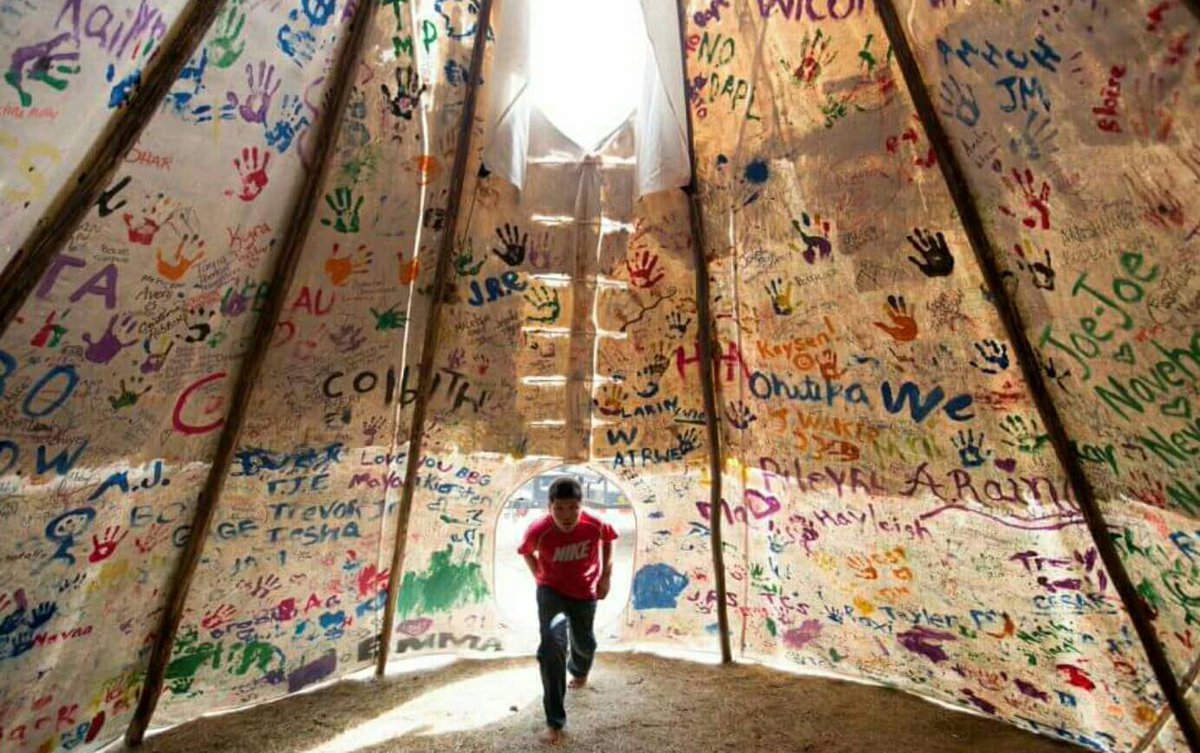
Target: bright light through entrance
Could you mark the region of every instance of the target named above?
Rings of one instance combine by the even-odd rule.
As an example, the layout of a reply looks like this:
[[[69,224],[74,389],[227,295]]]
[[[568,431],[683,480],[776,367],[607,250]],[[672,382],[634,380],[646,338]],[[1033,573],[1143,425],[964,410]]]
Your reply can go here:
[[[602,139],[628,118],[640,102],[648,45],[646,29],[638,0],[606,0],[602,3],[579,0],[531,0],[531,93],[533,102],[565,135],[585,149],[593,150]]]
[[[534,477],[513,492],[506,504],[496,527],[496,559],[494,568],[496,605],[503,623],[511,632],[513,638],[506,638],[505,647],[512,650],[532,652],[537,647],[539,636],[535,595],[536,584],[523,560],[516,552],[525,531],[531,523],[548,512],[547,495],[550,483],[560,475],[572,475],[580,480],[584,495],[583,509],[613,526],[619,535],[613,546],[614,563],[609,596],[598,604],[594,626],[601,650],[613,648],[620,615],[628,604],[632,582],[636,522],[634,510],[629,500],[612,480],[584,466],[566,465]]]

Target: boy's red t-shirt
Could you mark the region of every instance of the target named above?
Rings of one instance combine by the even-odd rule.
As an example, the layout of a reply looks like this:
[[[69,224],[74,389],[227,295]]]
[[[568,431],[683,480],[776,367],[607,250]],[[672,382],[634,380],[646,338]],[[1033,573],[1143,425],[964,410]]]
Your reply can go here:
[[[569,533],[558,528],[551,515],[547,514],[530,525],[518,550],[521,555],[537,553],[538,566],[537,583],[551,588],[568,597],[583,600],[596,600],[596,589],[600,574],[600,542],[616,540],[619,536],[611,525],[585,512],[581,511],[578,523]]]

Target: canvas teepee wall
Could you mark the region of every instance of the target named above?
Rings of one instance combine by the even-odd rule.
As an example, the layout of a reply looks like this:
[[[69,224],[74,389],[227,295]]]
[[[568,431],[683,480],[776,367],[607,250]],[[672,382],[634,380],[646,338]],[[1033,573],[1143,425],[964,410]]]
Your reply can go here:
[[[496,520],[510,492],[565,460],[588,462],[621,482],[639,514],[632,597],[617,630],[621,644],[720,651],[722,621],[734,656],[877,680],[1099,750],[1186,750],[1145,647],[1117,591],[1123,571],[1141,600],[1176,683],[1190,689],[1195,663],[1198,346],[1200,22],[1187,2],[963,0],[691,2],[682,14],[696,187],[636,197],[635,134],[620,130],[588,159],[545,124],[520,192],[482,165],[492,45],[473,49],[491,5],[455,0],[243,0],[220,3],[6,0],[0,20],[10,61],[0,114],[4,212],[0,358],[0,749],[95,749],[123,734],[139,702],[160,724],[278,696],[373,665],[384,653],[523,651],[528,647],[499,621],[492,588]],[[105,161],[125,133],[138,136],[114,166]]]

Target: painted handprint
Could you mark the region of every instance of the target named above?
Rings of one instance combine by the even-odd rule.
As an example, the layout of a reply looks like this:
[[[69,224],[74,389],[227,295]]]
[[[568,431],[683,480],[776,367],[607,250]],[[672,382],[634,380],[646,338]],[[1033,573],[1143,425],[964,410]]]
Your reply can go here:
[[[336,352],[343,354],[352,352],[358,349],[366,340],[360,325],[342,324],[334,332],[330,333],[330,340],[335,347]]]
[[[215,28],[216,33],[208,43],[207,48],[213,50],[213,65],[218,68],[230,68],[242,54],[246,45],[246,41],[240,38],[246,19],[246,14],[242,12],[239,4],[235,2],[231,4],[216,23]]]
[[[814,36],[806,32],[801,42],[799,51],[801,59],[800,64],[791,71],[792,81],[797,84],[810,87],[815,85],[822,72],[837,56],[836,51],[830,49],[831,38],[818,28]]]
[[[153,388],[149,384],[146,388],[139,392],[135,392],[129,389],[125,379],[120,379],[120,391],[117,395],[108,397],[111,406],[115,410],[135,405],[140,397],[148,392]],[[143,379],[139,377],[134,381],[139,382]]]
[[[351,189],[339,187],[325,197],[326,203],[334,213],[333,219],[321,218],[321,224],[331,227],[337,232],[344,233],[357,233],[360,229],[360,210],[365,197],[358,196],[356,203]]]
[[[468,238],[465,243],[459,247],[458,251],[454,258],[454,265],[457,276],[467,277],[472,276],[478,273],[484,263],[484,259],[476,260],[474,259],[473,245]]]
[[[258,147],[243,147],[240,158],[234,157],[233,164],[238,173],[241,183],[240,191],[236,194],[239,199],[245,202],[251,202],[259,196],[269,181],[267,170],[271,155],[269,151],[264,150],[261,155],[261,161]],[[236,195],[233,190],[227,190],[225,195],[230,196]]]
[[[173,340],[169,342],[164,350],[160,352],[151,352],[151,338],[146,338],[143,342],[143,349],[146,354],[146,358],[139,367],[141,374],[150,374],[159,372],[163,367],[168,356],[175,344]]]
[[[340,244],[335,243],[324,263],[324,272],[332,287],[343,287],[352,275],[364,273],[372,259],[372,255],[365,244],[359,246],[354,256],[340,256]]]
[[[602,415],[617,416],[622,415],[625,402],[628,398],[628,393],[617,384],[606,384],[601,388],[600,393],[593,401]]]
[[[89,555],[88,562],[95,563],[102,561],[112,556],[118,545],[128,534],[128,530],[122,531],[120,526],[105,527],[103,538],[92,534],[93,550]]]
[[[832,252],[832,245],[829,239],[831,228],[830,223],[821,219],[820,215],[810,215],[806,212],[803,212],[800,220],[793,219],[791,224],[804,243],[802,255],[805,261],[810,264],[830,257]]]
[[[846,371],[840,367],[837,353],[830,349],[824,349],[817,355],[817,361],[819,372],[824,379],[832,381],[841,377]]]
[[[1029,273],[1035,288],[1044,290],[1053,291],[1055,287],[1056,272],[1053,266],[1051,252],[1047,249],[1043,249],[1044,261],[1034,260],[1034,252],[1032,244],[1028,239],[1024,239],[1023,244],[1014,244],[1014,251],[1018,259],[1016,263],[1018,268]]]
[[[1032,418],[1026,419],[1016,414],[1011,413],[1004,416],[999,427],[1011,438],[1001,440],[1004,444],[1014,447],[1022,453],[1035,454],[1051,441],[1049,435],[1043,432],[1037,421]]]
[[[1024,211],[1021,220],[1024,227],[1046,229],[1051,228],[1049,200],[1051,193],[1051,186],[1043,180],[1039,187],[1031,170],[1027,168],[1022,172],[1015,168],[1011,170],[1012,178],[1004,177],[1003,182],[1010,192],[1017,194],[1022,198]],[[1016,213],[1008,207],[1002,205],[999,210],[1008,216],[1017,217]]]
[[[665,272],[657,270],[658,257],[645,249],[636,263],[627,259],[625,263],[630,276],[630,283],[636,287],[643,288],[651,288],[665,277]]]
[[[243,101],[237,93],[232,91],[227,92],[226,98],[229,104],[235,107],[244,121],[248,123],[259,123],[265,125],[268,111],[272,100],[281,85],[282,81],[275,78],[275,66],[260,60],[256,71],[253,64],[249,63],[245,66],[248,89]]]
[[[547,286],[538,286],[531,289],[523,298],[534,308],[536,315],[531,314],[526,317],[527,321],[548,324],[553,324],[559,319],[561,309],[558,291]]]
[[[206,611],[201,621],[201,627],[206,630],[214,630],[229,622],[236,613],[236,608],[231,604],[219,604],[216,608]]]
[[[320,27],[325,25],[331,18],[336,8],[336,0],[302,0],[301,4],[301,8],[308,22],[314,27]]]
[[[524,261],[527,250],[528,234],[522,235],[519,226],[504,223],[503,230],[497,227],[496,234],[501,242],[503,247],[499,249],[493,249],[493,253],[510,266],[518,266]]]
[[[968,429],[964,432],[960,430],[956,437],[952,438],[952,442],[959,454],[960,461],[964,468],[971,468],[978,467],[984,464],[987,457],[992,454],[990,450],[983,450],[984,435],[981,431],[977,438],[973,431]]]
[[[399,302],[382,312],[377,311],[373,308],[369,309],[376,322],[375,327],[376,331],[384,331],[396,329],[403,329],[407,321],[407,315],[403,312],[398,310],[402,303]]]
[[[163,225],[169,221],[178,207],[177,203],[160,192],[152,201],[147,197],[148,206],[143,207],[141,219],[135,225],[133,213],[123,213],[122,218],[126,227],[128,240],[132,243],[139,245],[151,245]]]
[[[793,285],[789,280],[785,286],[781,278],[774,278],[767,287],[767,291],[774,313],[780,316],[788,316],[795,312],[795,304],[792,300]]]
[[[420,259],[415,257],[407,261],[404,260],[403,250],[399,254],[399,260],[398,279],[401,285],[410,286],[419,276],[421,269]]]
[[[967,127],[975,127],[980,117],[980,110],[973,88],[970,84],[962,84],[951,74],[947,80],[942,82],[940,89],[940,97],[943,104],[941,113],[949,117],[953,117]]]
[[[382,84],[381,89],[389,105],[392,114],[406,120],[410,120],[419,102],[420,96],[426,90],[417,72],[412,66],[402,67],[397,67],[394,72],[396,91],[392,92],[387,84]]]
[[[730,402],[726,409],[725,415],[730,424],[739,430],[745,430],[753,422],[757,420],[757,416],[753,413],[749,407],[739,400]]]
[[[156,251],[156,261],[158,273],[165,279],[172,282],[177,282],[184,277],[193,264],[204,257],[204,242],[198,235],[182,236],[175,250],[172,262],[163,257],[163,250],[160,246]],[[189,249],[194,252],[194,256],[184,255]]]
[[[260,598],[264,598],[282,587],[282,583],[277,575],[271,574],[264,576],[259,576],[253,584],[248,581],[242,581],[238,584],[246,588],[250,595]]]
[[[118,328],[126,335],[134,335],[137,328],[137,321],[130,315],[123,316],[118,326],[119,314],[114,314],[110,319],[104,332],[95,342],[89,333],[83,333],[82,339],[88,346],[84,352],[85,358],[90,362],[100,364],[106,364],[113,360],[123,349],[139,342],[139,338],[135,336],[129,342],[122,342],[114,332],[114,328]]]
[[[67,79],[58,77],[72,75],[80,71],[80,65],[70,65],[66,63],[77,63],[80,57],[78,51],[55,51],[68,40],[74,40],[73,35],[67,31],[49,40],[16,49],[11,58],[9,69],[4,76],[5,81],[17,91],[22,107],[30,107],[33,103],[33,96],[25,90],[24,85],[30,81],[41,83],[57,91],[63,91],[69,83]],[[76,39],[75,48],[79,47]]]
[[[1024,125],[1020,134],[1011,138],[1009,144],[1010,151],[1019,158],[1025,160],[1038,160],[1045,156],[1058,152],[1056,141],[1058,134],[1058,129],[1054,127],[1049,116],[1036,110],[1029,110]]]
[[[971,365],[982,372],[988,374],[995,374],[1008,369],[1010,362],[1007,345],[992,339],[986,339],[973,344],[979,355],[971,360]]]
[[[383,417],[376,416],[368,421],[364,421],[362,429],[366,446],[373,446],[379,434],[387,424]]]
[[[935,234],[929,230],[924,231],[919,228],[914,228],[914,235],[906,236],[910,244],[921,254],[921,259],[910,255],[908,259],[924,274],[928,277],[948,276],[952,273],[954,266],[954,260],[943,233],[939,231]]]
[[[889,295],[884,310],[891,323],[875,321],[874,325],[887,333],[897,342],[909,342],[915,339],[918,333],[918,326],[914,316],[910,313],[903,296]]]
[[[697,428],[690,428],[681,432],[677,436],[678,447],[681,454],[685,455],[695,450],[699,445],[700,436]]]
[[[666,320],[669,328],[671,332],[681,336],[685,334],[692,321],[691,317],[685,317],[682,312],[675,310],[667,315]]]
[[[286,94],[283,99],[280,108],[280,118],[266,131],[265,138],[267,145],[273,148],[280,154],[285,154],[301,132],[311,124],[309,117],[304,113],[305,104],[301,98],[292,94]]]

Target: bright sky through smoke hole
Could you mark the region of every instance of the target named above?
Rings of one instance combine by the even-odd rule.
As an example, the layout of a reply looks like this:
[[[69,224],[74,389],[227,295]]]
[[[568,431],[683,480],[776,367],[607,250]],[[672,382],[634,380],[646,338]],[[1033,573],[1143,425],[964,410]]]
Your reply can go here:
[[[534,104],[569,138],[589,150],[628,117],[640,103],[648,42],[640,5],[636,0],[606,0],[602,4],[578,0],[531,0],[531,93]]]

